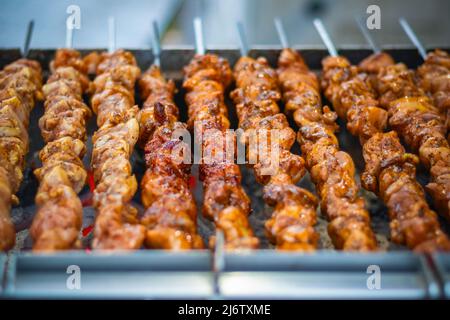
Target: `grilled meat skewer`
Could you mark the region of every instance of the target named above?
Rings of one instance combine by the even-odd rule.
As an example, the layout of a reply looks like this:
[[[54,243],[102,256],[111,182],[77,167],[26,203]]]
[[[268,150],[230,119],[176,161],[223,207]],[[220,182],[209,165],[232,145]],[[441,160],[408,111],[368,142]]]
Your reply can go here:
[[[391,237],[393,242],[405,245],[416,251],[425,251],[450,250],[450,241],[440,228],[437,216],[429,207],[426,201],[424,192],[420,184],[415,179],[416,166],[419,161],[417,156],[405,152],[396,133],[392,131],[384,133],[388,118],[387,111],[381,108],[369,81],[364,73],[359,73],[357,66],[351,66],[350,62],[344,57],[329,57],[323,60],[323,79],[322,83],[327,99],[331,101],[338,115],[347,122],[347,127],[352,134],[358,137],[363,148],[363,154],[366,165],[365,170],[361,176],[363,186],[368,190],[378,194],[388,208],[390,219]]]
[[[139,136],[139,126],[136,116],[138,108],[134,103],[134,85],[140,73],[133,55],[128,51],[118,50],[112,53],[103,53],[100,57],[96,71],[97,75],[94,81],[95,93],[92,98],[92,109],[96,113],[98,129],[92,138],[93,146],[91,165],[96,185],[94,192],[93,203],[97,213],[94,230],[94,239],[92,245],[94,249],[137,249],[142,246],[145,235],[145,228],[138,223],[137,210],[130,203],[137,189],[137,182],[132,170],[130,159],[135,144]]]
[[[165,80],[158,66],[152,65],[142,76],[139,83],[142,98],[145,102],[137,117],[140,124],[140,131],[139,144],[145,148],[145,156],[147,169],[141,183],[142,191],[142,202],[146,210],[140,222],[147,228],[145,244],[147,248],[176,250],[197,249],[203,248],[203,242],[197,231],[197,210],[194,198],[189,186],[191,164],[182,162],[184,153],[190,153],[190,145],[174,136],[178,132],[187,130],[186,125],[178,121],[179,111],[173,100],[175,86],[173,82]]]
[[[326,106],[322,107],[321,102],[319,81],[316,75],[310,71],[300,55],[292,49],[285,48],[279,57],[278,66],[279,80],[282,88],[286,114],[292,116],[299,128],[298,141],[306,158],[306,166],[321,198],[321,209],[330,222],[328,231],[335,247],[342,250],[363,251],[370,251],[378,249],[376,239],[370,225],[370,216],[365,207],[364,201],[358,194],[359,188],[355,179],[355,167],[350,155],[340,149],[338,140],[334,132],[339,128],[335,122],[337,115]]]
[[[291,147],[295,141],[295,134],[288,124],[286,117],[280,112],[277,103],[280,97],[276,72],[268,64],[264,58],[253,59],[244,55],[239,59],[234,68],[234,73],[237,88],[230,94],[235,103],[239,120],[239,126],[244,132],[244,141],[247,145],[247,160],[256,159],[252,164],[257,181],[264,185],[263,195],[266,203],[274,208],[271,218],[265,223],[266,233],[269,239],[278,249],[287,250],[314,251],[317,247],[319,236],[315,230],[317,201],[316,197],[306,190],[295,185],[304,175],[304,161],[301,157],[290,152]],[[267,140],[267,154],[263,154],[261,143]]]
[[[378,95],[380,106],[389,112],[389,124],[399,135],[413,151],[418,153],[420,161],[430,171],[431,181],[426,187],[434,199],[436,210],[450,220],[450,148],[445,136],[446,132],[445,117],[432,103],[431,99],[425,95],[424,91],[416,85],[413,72],[402,63],[394,64],[392,59],[385,58],[379,59],[380,55],[386,57],[386,52],[368,57],[358,65],[361,71],[371,73],[371,82]]]
[[[231,83],[232,73],[227,61],[215,55],[207,54],[205,55],[196,55],[184,69],[185,75],[183,86],[187,91],[185,99],[188,106],[189,119],[188,124],[189,128],[195,132],[196,142],[200,144],[203,155],[200,167],[200,178],[203,182],[204,192],[203,214],[215,223],[216,228],[223,231],[225,240],[225,246],[227,250],[244,249],[253,249],[259,247],[259,240],[254,236],[248,220],[248,216],[250,212],[250,201],[241,184],[241,173],[238,165],[234,163],[235,153],[228,150],[227,143],[235,144],[235,135],[226,133],[230,126],[224,101],[224,90]],[[211,247],[215,241],[213,237],[210,242]]]
[[[33,240],[33,251],[48,251],[72,249],[78,246],[78,237],[82,222],[82,205],[77,193],[81,191],[86,182],[87,174],[83,164],[82,159],[86,151],[86,121],[91,115],[91,111],[83,102],[83,95],[89,88],[89,81],[86,75],[86,70],[78,52],[71,49],[59,49],[56,53],[55,57],[51,64],[51,74],[43,88],[45,99],[45,111],[39,122],[42,136],[46,144],[39,154],[43,166],[33,171],[39,181],[39,188],[36,196],[37,212],[30,229],[30,233]]]
[[[19,200],[15,195],[18,191],[23,178],[23,172],[25,164],[25,157],[29,148],[29,139],[27,130],[29,123],[30,112],[34,107],[36,100],[42,100],[42,71],[38,62],[27,59],[20,59],[2,68],[4,69],[0,73],[0,251],[4,251],[12,248],[15,242],[15,230],[10,216],[11,206],[14,204],[18,204]]]

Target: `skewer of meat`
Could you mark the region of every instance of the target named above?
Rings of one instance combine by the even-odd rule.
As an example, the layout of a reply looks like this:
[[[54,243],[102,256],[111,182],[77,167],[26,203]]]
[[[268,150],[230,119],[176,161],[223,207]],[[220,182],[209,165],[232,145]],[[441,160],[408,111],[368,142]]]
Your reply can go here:
[[[25,157],[29,149],[29,142],[28,129],[30,113],[34,106],[36,101],[42,99],[42,71],[38,62],[27,58],[29,45],[31,38],[33,26],[33,20],[28,26],[25,48],[21,58],[5,66],[0,72],[0,252],[13,248],[15,241],[15,229],[10,216],[11,206],[20,202],[16,195],[23,179],[23,172],[25,164]]]
[[[335,110],[340,117],[347,122],[347,127],[352,134],[359,138],[363,151],[363,156],[366,164],[365,170],[361,176],[362,185],[368,190],[376,193],[387,206],[390,219],[391,237],[393,242],[407,246],[415,251],[425,251],[450,250],[450,241],[440,228],[436,213],[430,209],[426,201],[424,192],[420,184],[416,181],[415,174],[418,161],[417,156],[405,152],[396,133],[392,132],[383,132],[387,125],[388,113],[380,107],[373,90],[363,73],[359,73],[356,66],[352,66],[348,60],[342,56],[326,57],[323,61],[323,78],[322,85],[326,97],[333,105]]]
[[[416,47],[424,62],[416,71],[417,83],[422,90],[430,97],[434,105],[445,118],[447,131],[450,127],[450,57],[448,53],[442,50],[437,49],[434,51],[427,54],[426,50],[408,22],[403,17],[399,21],[403,29],[409,38]]]
[[[140,125],[139,145],[144,148],[147,169],[141,183],[142,193],[142,202],[146,210],[141,220],[142,224],[147,228],[145,242],[146,247],[156,249],[182,250],[203,248],[203,242],[197,231],[197,210],[194,197],[189,187],[189,180],[192,164],[183,162],[183,153],[190,152],[190,146],[174,135],[187,130],[186,125],[178,120],[179,112],[173,98],[175,90],[175,85],[173,81],[166,81],[161,73],[160,64],[159,38],[156,21],[153,22],[154,34],[153,50],[155,58],[154,62],[139,80],[139,84],[142,100],[145,101],[137,117]]]
[[[337,130],[336,115],[326,106],[322,108],[319,83],[316,75],[309,71],[303,60],[294,50],[290,49],[280,20],[276,20],[276,26],[284,47],[278,61],[278,75],[285,105],[285,112],[288,116],[292,116],[299,127],[298,141],[306,158],[306,164],[321,200],[321,209],[330,222],[328,226],[328,231],[334,245],[338,249],[360,251],[371,251],[377,249],[376,239],[370,225],[370,217],[363,200],[358,194],[359,189],[355,180],[355,167],[350,155],[340,150],[338,140],[334,132]]]
[[[96,71],[97,75],[94,81],[95,92],[91,101],[93,111],[96,112],[98,129],[93,136],[93,148],[91,162],[96,187],[94,191],[93,204],[96,209],[97,213],[94,229],[94,237],[92,245],[93,249],[137,249],[142,246],[145,235],[145,228],[138,223],[137,209],[129,204],[137,189],[137,182],[132,170],[130,158],[139,135],[139,126],[136,116],[138,108],[134,103],[134,89],[135,83],[140,74],[134,56],[129,52],[122,50],[114,51],[115,45],[111,40],[109,53],[102,53]],[[114,38],[114,20],[110,17],[110,40]]]
[[[362,61],[359,65],[360,70],[370,75],[371,82],[378,95],[380,106],[388,111],[389,124],[413,151],[418,153],[420,161],[430,171],[431,181],[426,187],[434,199],[435,207],[445,218],[450,219],[450,148],[445,136],[446,130],[444,115],[432,103],[429,97],[425,95],[424,91],[415,84],[414,73],[401,63],[394,64],[393,59],[387,53],[381,52],[372,55]]]
[[[264,185],[263,196],[266,203],[274,208],[271,218],[265,222],[266,233],[269,239],[278,249],[287,250],[314,251],[317,247],[319,236],[314,227],[317,219],[316,210],[318,203],[316,197],[305,189],[295,185],[304,175],[304,161],[301,157],[290,152],[291,147],[295,141],[295,132],[290,128],[285,116],[280,112],[277,103],[280,97],[276,72],[272,69],[264,58],[254,59],[248,56],[246,41],[242,24],[238,23],[238,29],[241,45],[241,56],[233,69],[237,88],[230,94],[235,104],[239,121],[239,128],[244,131],[243,141],[247,146],[247,160],[253,167],[255,176],[258,182]]]
[[[82,159],[86,151],[86,121],[91,115],[91,110],[83,103],[83,94],[89,90],[90,83],[87,74],[87,69],[78,51],[71,49],[72,41],[66,41],[67,48],[57,50],[54,59],[50,65],[51,74],[43,88],[43,92],[45,97],[44,114],[39,121],[39,125],[43,139],[46,144],[39,154],[42,166],[33,172],[39,181],[39,186],[35,200],[38,208],[30,230],[30,234],[33,240],[33,251],[50,251],[72,249],[79,246],[78,237],[82,223],[82,204],[77,194],[85,185],[87,174],[83,164]],[[72,29],[68,28],[67,40],[71,40]]]
[[[195,143],[199,143],[202,154],[199,170],[204,190],[203,214],[214,222],[217,230],[223,231],[226,250],[253,249],[259,247],[259,240],[254,236],[247,217],[250,212],[250,201],[241,184],[241,174],[239,166],[234,163],[235,156],[234,149],[235,137],[234,133],[227,132],[230,126],[227,113],[228,113],[224,100],[224,92],[230,83],[232,78],[231,70],[226,60],[215,55],[205,53],[200,18],[195,18],[194,23],[196,38],[196,55],[184,69],[185,77],[183,85],[187,92],[185,98],[188,108],[188,127],[194,131]],[[210,246],[214,244],[215,239],[211,237]],[[232,150],[228,149],[231,143]]]

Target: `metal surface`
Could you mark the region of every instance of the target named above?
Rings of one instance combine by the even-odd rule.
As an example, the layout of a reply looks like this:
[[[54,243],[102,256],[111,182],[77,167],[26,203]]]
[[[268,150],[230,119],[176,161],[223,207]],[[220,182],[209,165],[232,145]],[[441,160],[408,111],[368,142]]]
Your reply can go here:
[[[247,56],[249,52],[249,48],[248,41],[244,26],[242,22],[240,21],[236,24],[239,41],[240,47],[239,45],[241,57],[242,56]]]
[[[30,20],[28,24],[27,29],[24,45],[23,49],[22,54],[23,57],[27,57],[29,50],[34,28],[34,20]]]
[[[205,53],[205,48],[203,32],[202,20],[198,17],[195,17],[193,21],[194,32],[195,38],[195,47],[196,53],[200,55],[204,55]]]
[[[442,289],[446,299],[450,299],[450,254],[434,254],[433,257],[433,261],[439,274],[438,277],[441,282]]]
[[[160,39],[160,35],[157,21],[155,19],[152,23],[153,32],[152,43],[152,50],[154,57],[154,62],[153,62],[156,66],[160,67],[161,63],[160,59],[161,53]]]
[[[5,290],[3,294],[3,298],[59,298],[63,299],[92,298],[160,299],[191,298],[200,299],[212,296],[213,292],[213,281],[210,252],[204,251],[199,251],[187,253],[172,253],[157,251],[142,251],[130,253],[92,253],[88,254],[83,252],[63,253],[52,255],[22,254],[12,255],[9,260]],[[79,289],[75,286],[75,282],[71,282],[74,268],[79,270]]]
[[[224,253],[220,261],[214,261],[210,253],[206,251],[179,253],[156,251],[145,251],[129,253],[90,253],[78,252],[49,255],[19,254],[10,256],[6,275],[5,290],[0,293],[0,298],[17,299],[27,298],[94,299],[110,298],[135,299],[174,299],[179,298],[218,299],[434,299],[442,297],[436,277],[430,269],[424,256],[414,254],[410,252],[358,254],[354,253],[341,253],[326,251],[312,254],[286,253],[269,250],[261,250],[244,253]],[[74,268],[79,270],[79,289],[74,288],[73,275]],[[379,268],[379,287],[375,286],[373,270]]]
[[[268,251],[262,251],[251,254],[226,254],[225,259],[225,266],[219,280],[221,297],[233,299],[259,298],[266,299],[272,298],[283,299],[421,299],[440,297],[436,280],[428,268],[424,257],[407,252],[399,253],[380,253],[364,254],[325,252],[313,254],[297,254]],[[371,277],[377,276],[370,273],[371,268],[379,268],[380,284],[379,290],[372,282]]]
[[[116,49],[116,29],[115,18],[112,16],[111,15],[108,19],[108,53],[113,53]]]

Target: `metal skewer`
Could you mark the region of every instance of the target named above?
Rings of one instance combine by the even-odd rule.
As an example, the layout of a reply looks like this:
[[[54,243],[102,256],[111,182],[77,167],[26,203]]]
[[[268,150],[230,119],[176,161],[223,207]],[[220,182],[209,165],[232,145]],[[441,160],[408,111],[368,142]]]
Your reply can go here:
[[[22,53],[22,57],[26,58],[28,56],[29,52],[30,45],[32,37],[34,26],[34,20],[30,20],[28,24],[26,35],[26,36]]]
[[[355,19],[360,30],[364,37],[366,41],[369,45],[374,53],[378,54],[379,53],[382,51],[378,45],[375,42],[369,31],[366,26],[363,19],[360,17],[355,17]]]
[[[158,25],[156,20],[154,20],[152,24],[153,28],[152,47],[152,51],[154,56],[154,60],[153,64],[159,67],[161,66],[161,56],[160,37]]]
[[[425,60],[427,55],[425,47],[424,47],[415,33],[405,18],[401,18],[400,17],[399,22],[403,30],[404,30],[408,37],[417,49],[421,57]]]
[[[337,50],[330,37],[321,20],[321,19],[316,18],[313,22],[315,27],[319,34],[328,51],[330,56],[338,56]]]
[[[116,33],[115,18],[112,16],[111,15],[108,19],[108,53],[112,53],[115,51],[116,47]]]
[[[285,49],[290,47],[288,41],[284,27],[282,22],[280,18],[276,17],[278,18],[274,18],[274,21],[275,27],[277,31],[278,36],[283,49]]]
[[[248,45],[247,38],[243,24],[240,20],[238,23],[237,21],[237,29],[239,38],[240,46],[240,50],[241,56],[247,56],[249,51]]]
[[[196,17],[193,22],[194,26],[195,43],[195,47],[196,53],[200,55],[204,55],[205,53],[204,36],[203,34],[202,21],[200,17]]]
[[[68,23],[66,23],[66,31],[65,46],[66,48],[71,49],[73,46],[73,28],[71,24],[70,27]]]

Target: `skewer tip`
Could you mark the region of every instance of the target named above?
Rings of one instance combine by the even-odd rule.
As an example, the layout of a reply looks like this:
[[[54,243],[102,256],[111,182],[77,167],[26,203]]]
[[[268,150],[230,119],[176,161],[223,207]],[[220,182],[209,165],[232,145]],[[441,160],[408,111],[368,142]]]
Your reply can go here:
[[[376,54],[381,52],[381,48],[376,44],[367,27],[362,17],[355,16],[355,20],[359,29],[361,32],[366,41],[369,45],[372,51]]]
[[[113,53],[115,51],[116,47],[116,31],[115,20],[114,16],[109,16],[108,19],[108,51],[109,53]]]
[[[239,40],[240,46],[240,50],[241,56],[247,56],[249,51],[247,40],[247,36],[246,35],[244,26],[242,22],[243,21],[237,21],[236,24]]]
[[[423,60],[425,60],[427,55],[426,49],[425,48],[412,28],[404,17],[399,17],[399,22],[402,28],[407,35],[410,40],[414,45],[418,51]]]
[[[152,25],[153,29],[152,46],[152,50],[154,57],[154,62],[153,62],[156,66],[160,67],[161,63],[160,62],[161,49],[160,44],[160,35],[157,21],[153,19]]]
[[[337,50],[330,37],[325,27],[322,22],[322,20],[318,18],[313,19],[313,23],[322,40],[326,47],[328,51],[330,56],[338,56]]]
[[[28,56],[29,52],[30,45],[34,28],[34,21],[33,19],[29,21],[27,28],[25,40],[23,50],[22,55],[25,59]]]
[[[193,19],[194,30],[195,42],[195,47],[196,53],[200,55],[204,55],[206,50],[205,51],[204,38],[203,32],[202,19],[198,16]]]
[[[274,19],[274,23],[279,39],[283,49],[288,48],[289,48],[289,45],[282,21],[279,17],[275,17]]]

